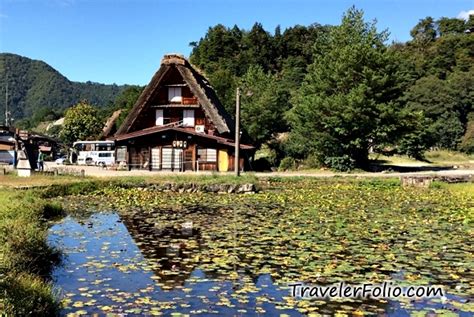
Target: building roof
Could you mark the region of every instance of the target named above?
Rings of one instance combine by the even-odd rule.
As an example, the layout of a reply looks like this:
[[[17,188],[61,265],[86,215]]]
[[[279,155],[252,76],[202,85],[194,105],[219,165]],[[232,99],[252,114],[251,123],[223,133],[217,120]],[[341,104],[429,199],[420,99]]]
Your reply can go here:
[[[202,107],[206,115],[212,122],[219,133],[228,133],[234,130],[234,122],[221,104],[216,94],[205,77],[200,74],[182,55],[174,54],[168,54],[163,57],[160,67],[142,93],[127,117],[115,135],[120,135],[128,133],[139,114],[145,108],[149,106],[154,93],[160,86],[160,84],[167,72],[174,68],[180,73],[184,81],[198,100]]]
[[[112,115],[108,118],[102,131],[102,137],[105,138],[106,138],[112,135],[113,134],[113,130],[116,122],[120,116],[122,109],[121,109],[114,111]]]
[[[149,128],[144,129],[125,134],[117,135],[111,139],[118,141],[122,141],[136,138],[153,134],[168,131],[173,131],[180,132],[193,135],[199,137],[210,139],[217,141],[217,143],[233,147],[235,145],[234,140],[225,138],[218,136],[195,132],[196,131],[175,126],[167,125],[169,126],[156,126]],[[251,150],[255,148],[252,145],[240,144],[240,148],[244,150]]]

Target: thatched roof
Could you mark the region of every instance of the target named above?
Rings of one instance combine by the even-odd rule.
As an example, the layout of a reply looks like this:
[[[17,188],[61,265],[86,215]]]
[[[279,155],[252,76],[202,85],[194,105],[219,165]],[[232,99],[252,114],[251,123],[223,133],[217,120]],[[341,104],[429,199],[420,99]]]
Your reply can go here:
[[[184,81],[198,100],[206,115],[212,122],[219,133],[231,133],[234,129],[234,122],[221,104],[215,92],[208,82],[182,55],[174,54],[169,54],[164,56],[161,62],[161,66],[155,74],[140,96],[127,117],[115,135],[124,134],[130,132],[131,127],[142,110],[148,106],[154,94],[160,86],[161,82],[168,71],[174,68],[178,70]]]
[[[102,138],[106,138],[112,135],[113,130],[116,122],[120,116],[122,109],[120,109],[115,111],[114,111],[112,115],[108,118],[102,131],[101,139]]]

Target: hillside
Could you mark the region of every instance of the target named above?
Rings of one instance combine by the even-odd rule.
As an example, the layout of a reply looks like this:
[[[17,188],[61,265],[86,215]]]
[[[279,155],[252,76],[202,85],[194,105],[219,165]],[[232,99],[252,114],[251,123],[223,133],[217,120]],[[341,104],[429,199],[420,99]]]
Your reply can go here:
[[[63,75],[43,61],[28,59],[30,58],[8,53],[0,53],[0,122],[4,123],[5,97],[6,82],[8,82],[9,107],[12,115],[16,122],[22,119],[30,119],[39,114],[60,113],[65,109],[83,99],[87,99],[90,103],[99,107],[105,107],[117,97],[127,86],[109,85],[89,82],[83,83],[70,81]]]

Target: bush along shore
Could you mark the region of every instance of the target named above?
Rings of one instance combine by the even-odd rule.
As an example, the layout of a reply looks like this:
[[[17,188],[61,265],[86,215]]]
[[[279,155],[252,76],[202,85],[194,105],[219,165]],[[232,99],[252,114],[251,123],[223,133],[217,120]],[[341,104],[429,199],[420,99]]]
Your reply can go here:
[[[48,202],[40,197],[34,191],[16,191],[9,189],[1,189],[0,195],[0,315],[10,315],[21,316],[25,315],[42,316],[52,316],[58,313],[60,306],[58,299],[49,280],[52,269],[60,260],[60,252],[50,247],[47,242],[48,218],[60,215],[62,211],[60,205]]]

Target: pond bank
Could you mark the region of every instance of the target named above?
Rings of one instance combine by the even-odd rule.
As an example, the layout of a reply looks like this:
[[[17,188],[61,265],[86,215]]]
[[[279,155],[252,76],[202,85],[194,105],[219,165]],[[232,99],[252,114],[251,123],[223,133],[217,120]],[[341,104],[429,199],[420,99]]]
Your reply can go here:
[[[60,253],[56,249],[49,246],[47,242],[47,219],[61,214],[62,210],[59,205],[47,202],[31,192],[25,192],[19,193],[12,190],[2,189],[0,195],[0,315],[12,315],[19,316],[23,315],[50,316],[56,314],[59,310],[59,300],[54,296],[52,286],[49,281],[50,273],[54,266],[60,259]]]

